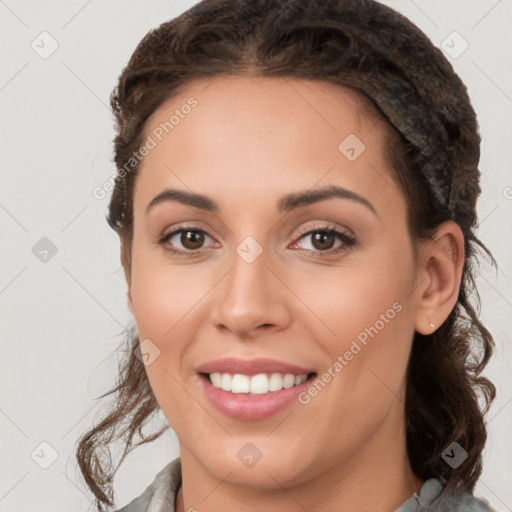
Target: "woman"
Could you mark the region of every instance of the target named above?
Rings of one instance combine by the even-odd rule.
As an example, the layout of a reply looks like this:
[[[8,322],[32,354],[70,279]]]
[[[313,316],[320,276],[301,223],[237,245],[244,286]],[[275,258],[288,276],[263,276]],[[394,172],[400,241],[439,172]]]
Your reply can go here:
[[[475,234],[480,134],[466,88],[442,54],[409,20],[377,2],[356,0],[206,0],[147,34],[124,69],[111,101],[116,118],[115,160],[118,173],[107,220],[121,240],[121,259],[128,285],[127,301],[138,327],[129,340],[130,355],[121,369],[115,410],[80,440],[77,451],[80,468],[101,509],[113,505],[111,459],[99,450],[118,439],[125,441],[124,457],[132,448],[136,431],[148,443],[167,429],[145,438],[140,428],[160,409],[179,438],[180,457],[163,468],[146,492],[120,511],[317,510],[423,511],[428,510],[492,510],[471,494],[481,471],[486,431],[483,417],[496,393],[493,384],[480,375],[492,353],[493,338],[477,317],[467,297],[474,288],[472,266],[477,245],[491,255]],[[484,411],[480,410],[477,395],[484,396]]]

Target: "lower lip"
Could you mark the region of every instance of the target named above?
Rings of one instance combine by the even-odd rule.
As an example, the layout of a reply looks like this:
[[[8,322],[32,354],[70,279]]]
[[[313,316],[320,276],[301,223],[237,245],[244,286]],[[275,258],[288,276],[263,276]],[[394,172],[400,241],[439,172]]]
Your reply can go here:
[[[246,420],[257,420],[270,417],[284,410],[297,400],[298,395],[309,386],[316,375],[309,378],[304,382],[300,384],[287,389],[261,394],[252,395],[246,394],[236,394],[214,387],[207,376],[201,374],[205,395],[218,411],[226,415],[237,419]]]

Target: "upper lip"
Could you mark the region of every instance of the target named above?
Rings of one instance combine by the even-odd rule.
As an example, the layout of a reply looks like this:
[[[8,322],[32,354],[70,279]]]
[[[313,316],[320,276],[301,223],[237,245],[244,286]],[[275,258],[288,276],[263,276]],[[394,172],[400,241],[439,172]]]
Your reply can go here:
[[[230,357],[210,361],[198,366],[197,371],[201,373],[214,373],[214,372],[235,374],[254,375],[262,373],[278,373],[300,375],[307,375],[315,371],[314,370],[301,367],[274,359],[259,358],[257,359],[247,360]]]

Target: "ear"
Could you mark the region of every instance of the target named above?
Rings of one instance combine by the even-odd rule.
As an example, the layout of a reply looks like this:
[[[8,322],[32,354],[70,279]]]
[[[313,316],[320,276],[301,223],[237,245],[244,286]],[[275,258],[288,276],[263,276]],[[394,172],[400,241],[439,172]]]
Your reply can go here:
[[[464,245],[464,236],[459,226],[454,221],[446,221],[439,226],[432,238],[425,242],[420,250],[421,267],[418,276],[418,287],[417,294],[418,300],[415,317],[415,330],[423,335],[432,334],[447,318],[457,302],[460,287],[465,256]]]

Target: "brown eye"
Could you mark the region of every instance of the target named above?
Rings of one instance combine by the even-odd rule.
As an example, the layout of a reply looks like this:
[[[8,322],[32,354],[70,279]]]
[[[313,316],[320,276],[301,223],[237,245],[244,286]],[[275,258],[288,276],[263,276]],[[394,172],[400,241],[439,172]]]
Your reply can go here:
[[[336,237],[334,233],[325,231],[320,231],[312,233],[312,244],[316,250],[327,250],[332,248],[334,244]]]
[[[200,229],[184,228],[180,228],[164,236],[158,242],[163,246],[165,250],[178,254],[178,253],[191,255],[194,254],[198,254],[200,249],[202,249],[208,238],[211,242],[213,240],[207,233]]]
[[[204,232],[200,231],[187,230],[183,230],[181,233],[180,240],[181,244],[187,249],[193,250],[201,247],[204,243],[205,235],[204,237]]]
[[[356,242],[355,238],[333,228],[326,227],[314,229],[302,234],[298,241],[294,243],[295,248],[304,249],[313,253],[316,253],[321,256],[326,256],[340,253],[354,246]]]

